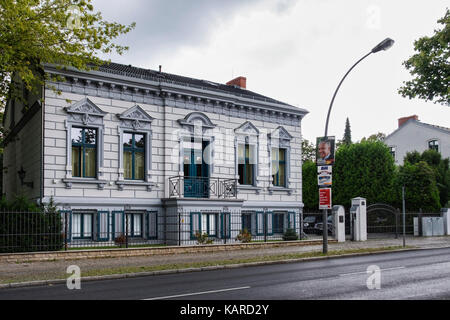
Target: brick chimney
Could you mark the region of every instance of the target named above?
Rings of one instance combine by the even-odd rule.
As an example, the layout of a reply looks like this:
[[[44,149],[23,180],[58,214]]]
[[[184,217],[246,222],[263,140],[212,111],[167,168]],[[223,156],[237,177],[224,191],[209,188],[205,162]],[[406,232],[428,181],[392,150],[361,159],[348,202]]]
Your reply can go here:
[[[412,115],[414,116],[405,117],[398,119],[398,127],[400,127],[405,123],[411,119],[413,119],[417,121],[419,120],[418,116],[416,115]]]
[[[226,83],[226,85],[232,86],[236,86],[242,89],[246,89],[246,79],[247,78],[240,76]]]

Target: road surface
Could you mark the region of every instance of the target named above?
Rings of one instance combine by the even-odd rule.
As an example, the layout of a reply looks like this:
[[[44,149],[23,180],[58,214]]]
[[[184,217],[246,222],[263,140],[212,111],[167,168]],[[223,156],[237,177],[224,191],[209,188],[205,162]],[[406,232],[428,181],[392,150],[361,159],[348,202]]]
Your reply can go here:
[[[450,299],[450,248],[411,251],[293,263],[176,274],[90,282],[81,282],[81,290],[69,290],[66,285],[60,285],[7,289],[0,289],[0,300],[11,299],[63,299],[78,300],[112,299],[167,300],[173,299],[192,300],[265,300],[342,299]],[[380,269],[379,273],[368,274],[367,270],[370,265]],[[380,274],[380,289],[376,289],[378,283],[374,280]],[[372,275],[369,285],[374,289],[368,289],[368,279]]]

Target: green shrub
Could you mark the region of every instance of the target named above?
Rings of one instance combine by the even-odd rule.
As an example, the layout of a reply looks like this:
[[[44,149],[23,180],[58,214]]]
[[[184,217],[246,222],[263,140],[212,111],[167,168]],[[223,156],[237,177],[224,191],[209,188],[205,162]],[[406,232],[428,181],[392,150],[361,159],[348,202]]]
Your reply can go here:
[[[195,235],[196,241],[197,239],[197,244],[212,244],[213,242],[213,240],[208,237],[210,236],[206,233],[196,232]]]
[[[286,241],[291,241],[298,240],[298,234],[296,233],[294,229],[287,229],[285,233],[283,235],[283,240]]]
[[[18,197],[10,202],[3,198],[0,201],[0,253],[23,252],[46,251],[62,250],[64,244],[64,236],[62,232],[62,221],[61,216],[54,205],[52,199],[48,205],[40,207],[36,204],[23,197]]]
[[[250,232],[246,229],[242,230],[241,231],[238,235],[237,234],[236,240],[241,242],[243,243],[247,243],[251,242],[252,236]]]

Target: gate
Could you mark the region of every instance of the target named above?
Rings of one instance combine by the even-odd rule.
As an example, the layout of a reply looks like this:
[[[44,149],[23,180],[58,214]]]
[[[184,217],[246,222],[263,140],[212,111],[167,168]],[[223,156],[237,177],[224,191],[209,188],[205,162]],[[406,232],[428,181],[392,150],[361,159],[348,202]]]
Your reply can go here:
[[[400,215],[400,210],[393,207],[387,204],[377,203],[367,206],[367,232],[368,238],[374,238],[393,237],[398,238],[399,233],[401,225],[399,221]]]

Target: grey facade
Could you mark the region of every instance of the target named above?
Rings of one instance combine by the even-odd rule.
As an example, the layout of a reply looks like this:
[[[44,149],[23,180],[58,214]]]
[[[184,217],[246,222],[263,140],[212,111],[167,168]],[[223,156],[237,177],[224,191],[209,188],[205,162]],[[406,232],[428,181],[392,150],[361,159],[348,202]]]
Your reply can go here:
[[[115,221],[115,213],[138,212],[157,212],[161,217],[177,210],[207,211],[216,210],[221,211],[232,210],[254,212],[262,211],[300,213],[302,209],[301,148],[301,122],[307,111],[240,88],[148,70],[114,64],[95,71],[61,70],[51,66],[44,66],[47,73],[63,76],[66,81],[50,83],[42,91],[43,103],[36,102],[28,111],[22,112],[9,101],[3,125],[11,129],[5,145],[3,189],[9,199],[20,193],[39,202],[47,203],[52,197],[61,209],[71,213],[76,212],[92,214],[91,229],[94,225],[103,230],[123,229],[121,217]],[[95,131],[95,177],[76,177],[73,171],[73,128]],[[124,174],[124,133],[144,135],[144,161],[139,170],[145,170],[141,179],[127,179]],[[202,183],[207,185],[204,194],[187,196],[187,183],[198,181],[187,177],[186,153],[195,145],[202,146]],[[253,179],[250,184],[239,185],[239,152],[243,145],[251,149]],[[284,171],[276,176],[284,179],[280,186],[274,185],[272,175],[282,163]],[[32,187],[22,184],[17,173],[22,168],[26,173],[24,181],[34,182]],[[277,156],[273,152],[280,152],[281,160],[273,161]],[[61,95],[55,94],[53,87],[61,91]],[[82,214],[75,219],[84,219]]]
[[[390,149],[395,159],[395,163],[402,166],[404,158],[408,152],[417,151],[421,153],[426,150],[433,148],[440,152],[443,158],[450,158],[450,129],[420,122],[417,116],[409,118],[404,118],[405,122],[399,122],[399,128],[385,138],[384,142]]]

